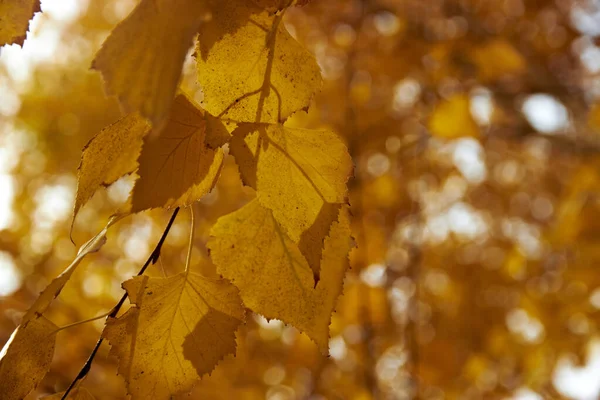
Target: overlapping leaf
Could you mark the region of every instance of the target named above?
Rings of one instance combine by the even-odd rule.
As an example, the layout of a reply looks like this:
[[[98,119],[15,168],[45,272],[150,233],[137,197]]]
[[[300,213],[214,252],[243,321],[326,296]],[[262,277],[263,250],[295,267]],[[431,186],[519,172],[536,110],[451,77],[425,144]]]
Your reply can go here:
[[[211,114],[238,122],[282,122],[294,112],[308,107],[310,100],[321,84],[320,70],[314,57],[294,39],[288,33],[282,23],[283,13],[273,14],[246,0],[232,0],[225,2],[213,2],[211,21],[201,25],[199,33],[199,56],[197,56],[198,78],[205,94],[204,108]]]
[[[270,210],[262,206],[259,201],[255,200],[239,210],[219,219],[211,231],[212,237],[208,244],[213,262],[217,265],[218,272],[231,281],[238,288],[245,305],[252,310],[269,318],[279,319],[296,327],[307,334],[318,346],[321,352],[326,354],[328,350],[329,326],[338,295],[341,293],[344,275],[348,264],[347,255],[352,245],[350,237],[349,214],[347,206],[341,207],[338,219],[332,224],[329,236],[325,239],[321,265],[321,279],[315,288],[312,272],[306,260],[296,245],[277,222]]]
[[[200,110],[185,96],[181,94],[176,97],[167,122],[164,127],[152,130],[149,124],[141,117],[136,114],[129,114],[103,130],[87,144],[84,150],[78,173],[78,187],[75,206],[75,215],[98,188],[112,183],[122,176],[137,170],[138,177],[133,190],[130,210],[134,212],[156,207],[171,207],[187,205],[197,200],[212,189],[220,171],[223,158],[223,150],[217,147],[227,141],[230,136],[221,121]],[[205,141],[209,139],[212,147]]]
[[[285,127],[277,124],[244,124],[234,132],[234,136],[230,144],[231,153],[236,158],[244,182],[257,190],[258,201],[263,205],[272,210],[274,217],[293,241],[299,244],[301,250],[318,279],[323,240],[328,233],[332,222],[337,219],[340,206],[347,201],[346,183],[352,169],[352,161],[343,142],[332,132],[325,130],[311,130]]]
[[[30,21],[35,13],[40,11],[40,0],[2,0],[0,3],[0,46],[7,44],[16,44],[23,45]]]
[[[166,126],[156,134],[148,135],[145,139],[139,159],[138,179],[135,184],[132,195],[132,211],[137,212],[145,209],[157,207],[172,207],[188,205],[197,200],[213,188],[219,175],[223,159],[223,149],[212,149],[206,143],[206,136],[221,137],[229,135],[222,123],[210,115],[199,110],[183,95],[178,95]]]
[[[103,334],[111,342],[111,353],[119,357],[119,373],[123,375],[127,383],[128,391],[134,398],[147,399],[170,399],[175,394],[189,391],[200,376],[210,372],[224,356],[235,352],[235,331],[244,318],[244,311],[237,289],[225,280],[212,280],[193,273],[183,273],[167,278],[149,278],[145,276],[136,277],[123,284],[134,306],[121,317],[109,320]]]
[[[92,67],[102,73],[109,94],[117,95],[122,106],[128,113],[137,111],[157,125],[167,116],[175,94],[182,70],[183,62],[205,12],[204,1],[192,0],[142,0],[129,16],[114,29],[95,57]]]

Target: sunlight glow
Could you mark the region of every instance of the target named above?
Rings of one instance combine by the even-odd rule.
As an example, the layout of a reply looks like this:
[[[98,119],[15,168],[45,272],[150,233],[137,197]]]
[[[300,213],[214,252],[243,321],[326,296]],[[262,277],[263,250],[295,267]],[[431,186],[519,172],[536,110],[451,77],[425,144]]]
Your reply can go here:
[[[12,294],[20,287],[22,279],[21,275],[14,262],[12,257],[9,253],[5,252],[0,252],[0,296],[7,296]]]
[[[589,345],[588,352],[588,360],[586,364],[581,367],[577,366],[575,361],[571,358],[563,355],[558,361],[553,374],[553,383],[559,393],[575,400],[590,400],[597,399],[600,395],[600,379],[597,378],[600,376],[600,340],[595,340]]]
[[[545,134],[552,134],[569,128],[569,118],[567,110],[563,104],[550,95],[542,94],[535,94],[527,97],[523,105],[522,110],[532,127],[538,131]]]

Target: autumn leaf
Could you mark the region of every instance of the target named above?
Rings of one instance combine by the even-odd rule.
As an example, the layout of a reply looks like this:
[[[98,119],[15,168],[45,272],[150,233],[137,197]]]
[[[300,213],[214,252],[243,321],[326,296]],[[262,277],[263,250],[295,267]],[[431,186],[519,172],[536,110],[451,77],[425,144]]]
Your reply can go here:
[[[323,354],[328,353],[329,326],[337,298],[342,290],[343,279],[348,263],[347,255],[352,245],[350,238],[349,215],[347,206],[341,207],[338,220],[332,224],[329,236],[325,239],[321,265],[321,279],[315,288],[312,272],[306,260],[296,245],[278,224],[270,210],[262,206],[259,201],[254,200],[239,210],[219,219],[211,231],[211,238],[208,244],[213,262],[217,265],[217,271],[239,288],[241,297],[246,307],[269,318],[279,319],[296,327],[307,334],[316,343]]]
[[[11,337],[0,353],[0,382],[7,382],[8,388],[2,395],[2,399],[21,399],[39,384],[46,373],[51,363],[55,344],[57,326],[42,315],[58,295],[71,277],[73,273],[84,257],[93,252],[97,252],[105,244],[107,230],[121,218],[113,217],[102,231],[81,247],[76,257],[70,265],[41,292],[39,296],[23,317],[20,325],[16,328]]]
[[[125,378],[129,393],[134,398],[170,399],[175,394],[189,391],[201,376],[211,371],[224,356],[235,352],[235,331],[244,318],[244,310],[237,289],[225,280],[206,278],[197,274],[184,272],[167,278],[149,278],[145,276],[138,276],[122,284],[134,306],[121,317],[109,319],[103,334],[111,343],[111,353],[119,358],[119,372]]]
[[[29,25],[29,22],[33,17],[35,13],[41,11],[40,6],[40,0],[0,0],[0,46],[7,44],[14,44],[23,45]]]
[[[282,23],[283,13],[273,14],[263,10],[254,3],[244,0],[233,0],[226,2],[220,2],[212,9],[212,19],[200,27],[197,62],[199,80],[205,95],[204,108],[213,115],[238,122],[282,122],[294,112],[308,107],[311,98],[321,85],[320,70],[314,57],[288,33]]]
[[[135,212],[156,207],[172,207],[188,205],[199,199],[213,188],[219,175],[223,159],[223,150],[209,148],[205,142],[206,136],[217,137],[225,137],[229,135],[222,123],[215,118],[195,107],[183,94],[177,96],[167,123],[163,129],[149,135],[145,139],[139,159],[138,178],[135,183],[132,195],[132,211]]]
[[[83,388],[76,388],[71,392],[67,398],[67,400],[95,400],[95,398],[87,389]],[[65,392],[61,392],[48,396],[41,397],[44,400],[61,400]]]
[[[24,324],[20,325],[13,333],[8,341],[0,352],[0,382],[2,382],[2,392],[0,393],[2,400],[21,400],[32,390],[36,387],[45,375],[49,368],[53,358],[57,326],[43,316],[38,316]]]
[[[347,191],[346,184],[352,169],[352,161],[344,144],[335,133],[325,130],[311,130],[285,127],[281,125],[261,124],[244,124],[233,133],[230,149],[238,164],[244,182],[257,190],[257,196],[262,205],[272,210],[274,217],[293,241],[298,244],[318,280],[323,240],[328,233],[331,223],[337,219],[340,205],[347,202]]]
[[[80,209],[92,196],[99,187],[110,185],[123,176],[134,171],[137,167],[137,159],[142,147],[142,139],[149,132],[150,126],[147,121],[136,113],[131,113],[105,128],[87,143],[84,149],[78,171],[78,184],[73,216],[73,220]]]
[[[22,323],[26,323],[32,319],[44,313],[51,303],[60,293],[62,289],[71,277],[74,271],[85,257],[91,253],[98,252],[106,242],[106,236],[108,229],[123,217],[122,215],[112,217],[104,228],[95,236],[83,245],[80,248],[77,255],[70,265],[44,289],[36,300],[23,317]]]
[[[507,41],[502,39],[496,39],[487,42],[475,48],[471,52],[471,57],[478,68],[482,81],[494,81],[508,76],[522,73],[526,71],[527,66],[525,60],[518,50]]]
[[[456,94],[446,100],[442,101],[435,109],[432,113],[429,120],[429,129],[432,135],[442,138],[450,139],[467,136],[477,137],[479,134],[479,129],[471,114],[469,97],[464,94]]]
[[[127,18],[118,25],[104,43],[93,61],[92,68],[101,72],[104,78],[107,92],[112,95],[117,95],[122,106],[126,112],[138,112],[151,121],[155,126],[160,124],[169,112],[180,78],[183,63],[206,9],[203,1],[191,0],[142,0]]]

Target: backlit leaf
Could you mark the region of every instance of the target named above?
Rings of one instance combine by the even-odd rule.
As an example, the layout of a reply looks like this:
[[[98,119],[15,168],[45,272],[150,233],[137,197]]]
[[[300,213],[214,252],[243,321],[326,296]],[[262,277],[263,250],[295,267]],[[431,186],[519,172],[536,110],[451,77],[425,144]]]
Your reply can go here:
[[[162,121],[168,113],[176,91],[185,57],[196,33],[205,10],[203,1],[191,0],[142,0],[129,16],[114,29],[95,57],[92,68],[101,72],[105,81],[107,92],[112,95],[117,95],[122,106],[127,113],[137,111],[156,125]]]
[[[7,44],[16,44],[23,45],[30,21],[35,13],[40,11],[40,0],[0,0],[0,46]]]
[[[105,128],[93,138],[88,143],[84,149],[78,171],[78,184],[74,212],[74,219],[80,209],[92,196],[100,186],[108,186],[123,176],[134,171],[137,167],[137,159],[142,147],[142,138],[148,133],[150,126],[145,119],[136,114],[132,113]]]
[[[265,206],[273,211],[274,217],[293,241],[300,244],[301,251],[307,259],[316,276],[318,276],[323,240],[328,233],[331,223],[337,219],[339,206],[347,201],[346,183],[352,169],[352,161],[344,144],[335,133],[324,130],[311,130],[285,127],[281,125],[253,124],[244,124],[235,131],[230,146],[231,154],[236,158],[244,182],[257,190],[258,200]]]
[[[178,95],[174,104],[166,126],[158,132],[148,135],[145,139],[139,160],[138,179],[135,184],[132,195],[132,208],[134,212],[156,207],[172,207],[188,205],[205,195],[214,187],[222,166],[223,150],[218,148],[214,150],[208,147],[205,141],[207,135],[221,137],[229,135],[222,123],[213,117],[197,108],[183,95]]]
[[[45,375],[49,368],[53,357],[54,351],[57,326],[43,316],[38,316],[21,325],[14,331],[11,337],[0,352],[0,380],[1,386],[0,399],[5,400],[21,400],[32,390],[36,387]]]
[[[279,319],[296,327],[307,334],[316,343],[323,354],[328,353],[329,326],[337,298],[341,292],[344,274],[348,263],[347,255],[352,245],[350,238],[349,215],[346,205],[341,208],[338,220],[332,224],[329,236],[325,239],[321,265],[321,279],[315,288],[312,272],[306,260],[296,245],[286,234],[273,216],[271,211],[255,200],[239,210],[219,219],[211,231],[212,237],[208,244],[213,262],[217,265],[218,272],[231,281],[238,289],[246,307],[269,318]]]
[[[201,26],[199,34],[198,78],[205,94],[204,107],[213,115],[238,122],[282,122],[294,112],[308,107],[310,100],[321,84],[320,70],[314,57],[288,33],[282,23],[283,13],[271,14],[247,0],[232,0],[227,2],[218,2],[212,11],[212,19]]]
[[[103,334],[111,343],[111,353],[119,357],[119,373],[126,379],[129,394],[135,399],[170,399],[175,394],[189,391],[201,376],[211,371],[224,356],[235,352],[235,331],[244,318],[244,310],[237,289],[223,279],[209,279],[197,274],[184,272],[167,278],[136,277],[123,284],[134,306],[121,317],[109,320]]]

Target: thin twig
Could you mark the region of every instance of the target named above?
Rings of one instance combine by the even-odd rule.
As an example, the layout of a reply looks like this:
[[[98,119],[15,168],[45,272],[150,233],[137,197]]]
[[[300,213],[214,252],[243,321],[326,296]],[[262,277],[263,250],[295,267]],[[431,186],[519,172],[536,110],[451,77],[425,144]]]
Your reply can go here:
[[[58,328],[54,330],[51,334],[54,334],[66,329],[86,323],[90,322],[106,317],[110,314],[112,310],[103,314],[84,320],[72,323]]]
[[[189,206],[191,217],[190,235],[189,240],[188,250],[186,259],[185,270],[186,277],[189,273],[191,261],[191,257],[193,248],[194,237],[195,231],[195,220],[193,204]]]
[[[159,241],[150,256],[140,270],[137,275],[142,275],[150,264],[155,264],[159,258],[162,246],[165,240],[179,211],[179,207],[174,210],[174,211]],[[103,337],[101,335],[83,367],[62,396],[61,400],[65,400],[78,382],[87,376],[96,355],[103,341]],[[127,293],[125,293],[107,316],[107,320],[116,316],[127,297]]]

